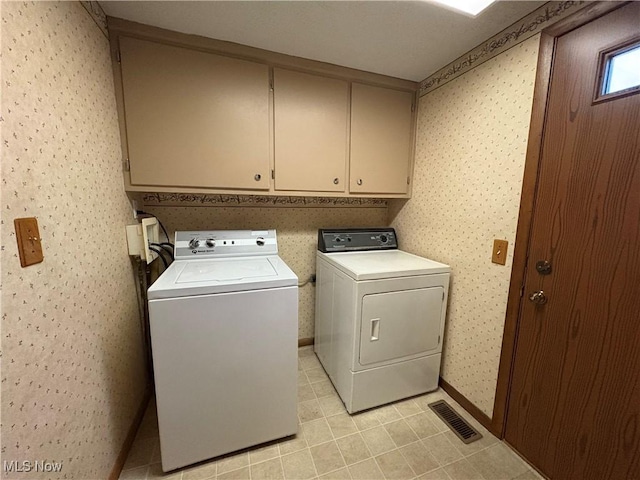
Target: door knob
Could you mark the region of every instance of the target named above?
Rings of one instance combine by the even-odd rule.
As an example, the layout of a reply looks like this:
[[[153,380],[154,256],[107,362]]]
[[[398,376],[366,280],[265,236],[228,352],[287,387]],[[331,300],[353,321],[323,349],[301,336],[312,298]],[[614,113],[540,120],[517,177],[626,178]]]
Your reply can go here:
[[[541,290],[539,291],[534,292],[529,296],[529,300],[534,303],[538,305],[543,305],[547,303],[547,298],[543,291]]]

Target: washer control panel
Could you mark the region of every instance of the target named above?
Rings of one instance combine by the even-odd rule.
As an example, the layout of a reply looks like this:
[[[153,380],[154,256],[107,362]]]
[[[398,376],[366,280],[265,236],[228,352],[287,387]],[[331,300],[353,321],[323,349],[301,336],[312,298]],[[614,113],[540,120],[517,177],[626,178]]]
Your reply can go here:
[[[365,228],[361,229],[320,229],[318,233],[318,250],[325,253],[347,251],[385,250],[398,248],[396,234],[393,228]]]
[[[274,255],[278,253],[276,235],[276,230],[214,230],[212,231],[176,231],[175,236],[175,259],[218,257],[233,256],[266,255]]]

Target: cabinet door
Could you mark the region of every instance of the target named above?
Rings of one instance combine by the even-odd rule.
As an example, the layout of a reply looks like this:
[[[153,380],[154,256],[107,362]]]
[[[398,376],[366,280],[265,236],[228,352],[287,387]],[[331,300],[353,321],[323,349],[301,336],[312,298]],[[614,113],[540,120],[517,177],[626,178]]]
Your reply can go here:
[[[348,120],[348,85],[346,81],[275,68],[274,74],[275,152],[275,190],[283,190],[344,192],[346,183],[346,167],[348,148],[347,136]]]
[[[269,188],[269,73],[266,65],[226,57],[122,36],[120,42],[124,106],[130,167],[130,177],[132,185],[203,187],[264,190]]]
[[[408,191],[408,180],[412,148],[412,115],[413,93],[352,83],[351,122],[350,193],[371,193],[404,194]]]

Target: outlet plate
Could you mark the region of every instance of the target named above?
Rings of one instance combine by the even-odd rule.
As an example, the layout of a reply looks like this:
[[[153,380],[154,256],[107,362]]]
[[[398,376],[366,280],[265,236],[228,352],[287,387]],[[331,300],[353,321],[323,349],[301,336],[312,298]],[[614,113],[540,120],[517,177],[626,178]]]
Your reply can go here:
[[[43,256],[42,244],[36,217],[29,217],[27,218],[18,218],[14,220],[14,224],[18,246],[19,255],[21,266],[25,267],[42,262],[44,257]]]
[[[133,212],[133,218],[136,219],[138,218],[138,212],[137,214],[138,208],[137,209],[138,203],[135,199],[131,199],[130,201]]]
[[[158,257],[157,253],[148,249],[150,243],[159,243],[159,223],[155,217],[151,217],[142,219],[141,223],[133,225],[126,226],[127,239],[129,255],[134,256],[140,256],[142,260],[150,263]]]
[[[504,265],[506,264],[507,253],[508,247],[508,241],[506,240],[495,239],[493,245],[492,262],[497,264]]]
[[[133,225],[127,225],[126,228],[127,240],[128,248],[128,252],[130,256],[139,256],[144,259],[144,251],[142,237],[142,224],[135,224]]]
[[[151,243],[159,243],[159,225],[157,219],[153,216],[148,218],[143,218],[141,222],[142,226],[142,232],[144,252],[147,263],[150,263],[158,257],[158,254],[148,248]]]

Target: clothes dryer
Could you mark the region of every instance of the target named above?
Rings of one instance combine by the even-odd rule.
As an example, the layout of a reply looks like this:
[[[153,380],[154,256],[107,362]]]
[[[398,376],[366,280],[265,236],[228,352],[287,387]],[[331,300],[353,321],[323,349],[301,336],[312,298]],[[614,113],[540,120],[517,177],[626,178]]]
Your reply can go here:
[[[320,230],[318,236],[315,335],[314,350],[344,403],[348,412],[352,413],[434,390],[438,387],[450,273],[450,266],[399,250],[394,228],[378,229],[346,229]]]

